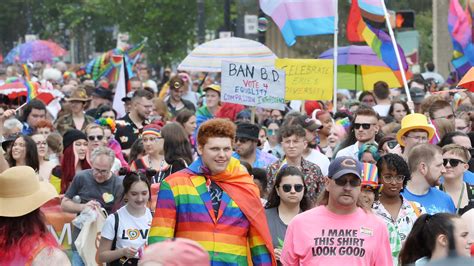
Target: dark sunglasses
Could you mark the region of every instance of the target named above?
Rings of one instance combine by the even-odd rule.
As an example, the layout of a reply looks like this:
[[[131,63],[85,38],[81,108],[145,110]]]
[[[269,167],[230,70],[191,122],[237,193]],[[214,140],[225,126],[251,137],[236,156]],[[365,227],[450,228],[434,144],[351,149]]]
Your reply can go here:
[[[289,184],[285,184],[280,186],[282,187],[282,188],[285,193],[289,193],[292,189],[293,187],[296,192],[300,192],[303,191],[304,187],[304,185],[300,184],[291,185]]]
[[[445,166],[449,165],[447,164],[449,163],[451,167],[456,167],[461,163],[466,163],[464,162],[463,161],[458,159],[453,159],[453,158],[451,159],[443,159],[443,165]]]
[[[360,129],[361,125],[363,129],[366,129],[364,130],[370,129],[371,126],[375,124],[367,123],[355,123],[353,124],[355,129]]]
[[[103,135],[99,135],[93,136],[95,135],[90,135],[86,137],[88,138],[87,139],[90,141],[97,141],[95,140],[101,141],[104,137]]]
[[[361,179],[352,179],[348,180],[348,179],[339,178],[335,180],[335,184],[343,187],[348,183],[353,187],[357,187],[361,185]]]
[[[236,144],[238,142],[242,143],[246,143],[246,142],[250,141],[250,139],[244,138],[236,138],[235,140]]]

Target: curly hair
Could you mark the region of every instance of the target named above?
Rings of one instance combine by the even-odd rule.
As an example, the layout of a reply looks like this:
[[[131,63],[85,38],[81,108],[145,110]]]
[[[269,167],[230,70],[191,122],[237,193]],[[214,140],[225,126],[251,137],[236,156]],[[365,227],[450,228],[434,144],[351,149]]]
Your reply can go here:
[[[377,162],[376,166],[377,166],[378,169],[379,181],[380,184],[382,177],[382,168],[384,167],[389,170],[397,172],[397,174],[404,175],[405,177],[404,181],[403,182],[403,186],[401,192],[402,192],[405,187],[407,183],[411,178],[410,171],[409,167],[405,160],[400,156],[396,154],[390,153],[388,153],[380,158]]]
[[[198,131],[197,140],[199,146],[204,146],[207,142],[209,138],[218,137],[226,138],[230,138],[233,144],[235,137],[236,131],[236,127],[234,123],[229,120],[225,119],[218,118],[216,119],[212,119],[205,122],[200,126]]]

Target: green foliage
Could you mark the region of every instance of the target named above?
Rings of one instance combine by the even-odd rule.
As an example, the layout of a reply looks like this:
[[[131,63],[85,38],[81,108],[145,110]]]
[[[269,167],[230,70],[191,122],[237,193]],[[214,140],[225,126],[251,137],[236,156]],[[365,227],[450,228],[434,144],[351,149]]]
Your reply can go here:
[[[418,13],[416,16],[415,22],[416,24],[416,28],[419,32],[420,36],[420,48],[419,52],[420,60],[420,65],[423,65],[424,62],[433,61],[433,54],[432,50],[433,50],[432,44],[433,40],[432,29],[432,10],[429,10]]]

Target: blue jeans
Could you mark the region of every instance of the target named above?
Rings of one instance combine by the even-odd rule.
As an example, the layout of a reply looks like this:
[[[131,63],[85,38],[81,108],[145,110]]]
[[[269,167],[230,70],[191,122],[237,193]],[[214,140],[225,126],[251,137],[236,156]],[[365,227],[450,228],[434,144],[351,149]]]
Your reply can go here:
[[[84,262],[83,261],[78,252],[79,251],[73,250],[72,253],[72,266],[85,266]]]

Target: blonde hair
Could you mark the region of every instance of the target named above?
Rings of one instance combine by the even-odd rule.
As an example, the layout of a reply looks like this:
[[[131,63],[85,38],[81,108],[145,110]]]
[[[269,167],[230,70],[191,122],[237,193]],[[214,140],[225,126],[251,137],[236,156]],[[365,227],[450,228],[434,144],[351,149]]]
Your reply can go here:
[[[442,147],[442,149],[443,154],[449,152],[464,159],[464,162],[468,162],[471,158],[471,157],[470,153],[468,149],[460,145],[456,144],[449,144]]]
[[[422,143],[414,146],[410,151],[408,155],[408,163],[410,170],[411,174],[412,173],[416,171],[418,166],[421,162],[425,162],[426,163],[431,162],[433,158],[437,153],[442,154],[442,151],[440,147],[427,143]]]

